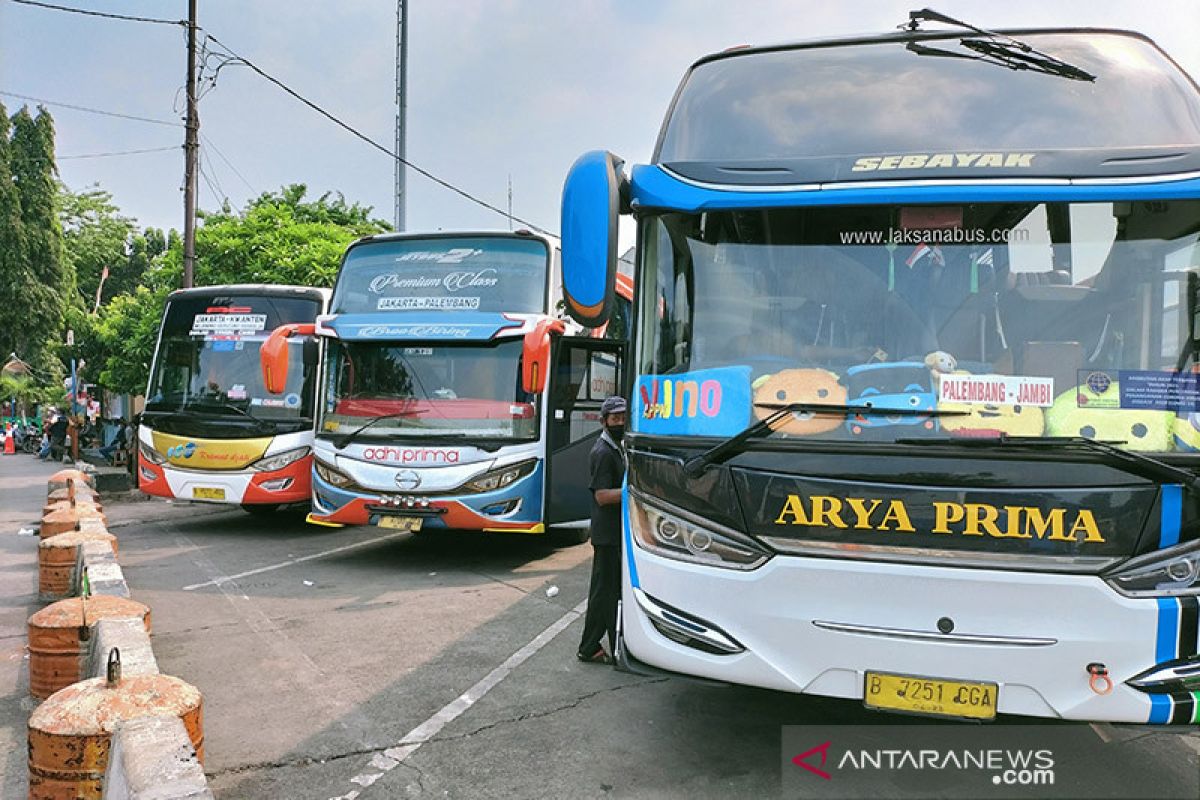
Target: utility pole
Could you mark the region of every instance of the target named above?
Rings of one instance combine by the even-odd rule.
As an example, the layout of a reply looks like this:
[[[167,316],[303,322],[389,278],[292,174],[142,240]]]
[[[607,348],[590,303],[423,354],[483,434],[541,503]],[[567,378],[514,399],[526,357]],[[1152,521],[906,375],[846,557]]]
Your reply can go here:
[[[397,156],[394,173],[394,222],[396,231],[404,231],[406,224],[406,175],[405,170],[406,148],[407,84],[407,38],[408,24],[405,0],[397,0],[396,82],[396,101],[397,109],[395,133],[395,152]]]
[[[186,90],[187,100],[185,146],[185,161],[183,259],[183,288],[192,288],[194,279],[196,195],[197,183],[196,179],[199,123],[196,93],[196,36],[197,0],[188,0],[189,16],[187,39],[187,81]]]

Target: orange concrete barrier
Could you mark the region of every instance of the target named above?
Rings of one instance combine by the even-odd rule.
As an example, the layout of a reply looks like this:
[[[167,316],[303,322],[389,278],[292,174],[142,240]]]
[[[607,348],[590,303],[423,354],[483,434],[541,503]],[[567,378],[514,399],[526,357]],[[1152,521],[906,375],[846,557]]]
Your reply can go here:
[[[67,488],[57,489],[49,492],[48,497],[48,501],[70,500],[73,499],[77,500],[88,499],[98,503],[99,499],[98,492],[85,484],[69,481]]]
[[[74,530],[52,536],[39,542],[39,594],[41,600],[54,600],[66,597],[73,593],[74,573],[80,545],[89,541],[106,541],[112,548],[115,556],[118,549],[117,537],[103,530],[95,530]]]
[[[99,515],[92,516],[85,511],[81,512],[79,508],[68,508],[50,512],[42,518],[39,531],[40,538],[44,539],[73,530],[87,530],[104,529],[104,523]]]
[[[147,675],[121,678],[118,660],[114,671],[111,655],[108,678],[93,678],[69,686],[55,693],[33,712],[28,723],[29,800],[101,800],[103,789],[103,776],[109,760],[112,733],[117,723],[146,716],[173,716],[181,719],[199,760],[203,761],[202,695],[196,688],[177,678],[160,675]]]
[[[80,597],[61,600],[33,614],[28,621],[30,693],[40,699],[48,698],[58,690],[77,682],[86,674],[91,634],[89,626],[101,619],[139,617],[150,632],[150,609],[143,604],[123,598],[97,595],[85,599]]]
[[[73,481],[83,484],[94,489],[94,478],[89,474],[76,469],[63,469],[53,474],[48,480],[48,491],[67,488],[68,482]]]
[[[74,501],[63,500],[48,502],[43,508],[42,512],[44,516],[57,511],[70,511],[75,510],[80,518],[98,517],[107,523],[107,519],[103,512],[103,508],[100,503],[89,499],[78,499]]]

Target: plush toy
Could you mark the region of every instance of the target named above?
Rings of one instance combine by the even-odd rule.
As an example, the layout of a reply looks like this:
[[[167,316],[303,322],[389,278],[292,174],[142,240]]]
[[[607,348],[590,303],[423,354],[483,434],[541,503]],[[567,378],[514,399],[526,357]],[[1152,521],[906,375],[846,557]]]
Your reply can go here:
[[[1200,413],[1193,412],[1176,416],[1173,423],[1174,442],[1177,450],[1185,452],[1195,452],[1200,451]]]
[[[1106,381],[1074,387],[1060,394],[1045,415],[1047,436],[1080,436],[1091,439],[1121,442],[1126,450],[1160,452],[1173,450],[1175,429],[1175,415],[1166,411],[1123,409],[1118,407],[1120,396],[1119,381]]]
[[[929,433],[934,431],[935,423],[932,416],[887,414],[887,409],[921,410],[932,411],[936,404],[936,396],[932,390],[930,373],[922,362],[898,362],[894,363],[857,365],[848,369],[846,379],[851,399],[848,404],[856,406],[869,406],[880,409],[880,414],[856,414],[846,420],[847,430],[856,437],[873,430],[893,426],[913,426],[917,432]]]
[[[956,403],[939,400],[937,407],[939,411],[966,412],[962,415],[948,415],[938,418],[942,430],[954,437],[972,438],[1008,436],[1041,436],[1045,427],[1043,411],[1038,406],[1018,405],[1001,405]]]
[[[758,404],[776,405],[799,402],[839,405],[846,404],[848,390],[841,385],[836,374],[822,369],[786,369],[772,375],[764,375],[755,380],[752,385],[755,416],[761,420],[775,413],[777,409],[762,407]],[[822,415],[812,412],[795,412],[771,425],[772,429],[781,433],[799,436],[811,435],[833,431],[841,425],[842,415]]]
[[[955,371],[957,367],[957,361],[954,356],[943,351],[935,351],[926,355],[923,362],[933,375],[947,374]]]

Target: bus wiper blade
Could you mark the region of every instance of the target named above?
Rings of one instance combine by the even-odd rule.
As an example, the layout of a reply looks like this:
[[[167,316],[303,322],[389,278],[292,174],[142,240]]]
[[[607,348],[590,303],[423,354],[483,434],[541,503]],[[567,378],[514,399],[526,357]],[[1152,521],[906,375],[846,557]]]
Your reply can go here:
[[[1081,436],[1047,437],[1002,435],[996,437],[961,439],[939,438],[927,438],[897,439],[896,444],[923,445],[946,445],[976,447],[1025,447],[1031,449],[1078,449],[1089,450],[1106,456],[1104,463],[1123,468],[1129,473],[1162,481],[1178,482],[1191,490],[1200,492],[1200,477],[1187,470],[1140,452],[1126,450],[1118,446],[1125,442],[1089,439]]]
[[[358,428],[348,433],[337,436],[331,437],[331,440],[337,450],[344,449],[349,443],[366,430],[378,423],[387,420],[407,418],[422,412],[414,410],[413,411],[390,414],[373,418]]]
[[[830,404],[802,402],[784,404],[758,403],[756,407],[775,410],[770,415],[686,462],[683,469],[691,477],[698,477],[708,465],[722,463],[741,449],[748,440],[770,432],[775,423],[794,413],[804,413],[846,416],[897,416],[920,417],[955,416],[967,415],[971,412],[930,409],[900,408],[895,409],[864,405]]]
[[[980,55],[969,55],[910,42],[906,45],[907,49],[919,55],[952,57],[983,61],[1016,70],[1029,70],[1070,79],[1092,82],[1096,80],[1096,76],[1080,68],[1038,50],[1027,43],[1006,35],[984,29],[925,7],[918,11],[910,11],[908,24],[900,27],[916,32],[921,21],[938,22],[968,30],[978,36],[959,39],[961,45]]]

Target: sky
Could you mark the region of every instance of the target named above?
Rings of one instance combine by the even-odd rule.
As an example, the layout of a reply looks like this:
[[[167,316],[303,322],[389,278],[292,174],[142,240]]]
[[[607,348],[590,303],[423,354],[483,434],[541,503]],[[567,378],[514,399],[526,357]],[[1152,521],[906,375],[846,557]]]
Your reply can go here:
[[[632,163],[647,163],[665,111],[689,63],[706,54],[739,44],[767,44],[848,34],[889,32],[923,1],[874,0],[408,0],[409,23],[407,153],[409,161],[499,208],[506,208],[511,179],[513,214],[557,233],[562,181],[574,159],[587,150],[606,148]],[[182,229],[182,119],[186,58],[183,28],[70,14],[0,0],[0,94],[10,114],[26,102],[11,94],[177,123],[166,125],[98,115],[46,103],[56,122],[60,177],[75,191],[98,183],[138,225]],[[376,217],[393,220],[392,159],[317,114],[243,66],[223,67],[200,101],[202,177],[199,182],[199,208],[214,209],[227,200],[234,208],[289,183],[305,183],[312,197],[331,191],[373,208]],[[390,149],[394,140],[396,3],[392,0],[199,0],[198,23],[206,32],[304,96]],[[927,0],[934,9],[987,28],[1054,26],[1118,27],[1146,33],[1195,77],[1200,78],[1200,2],[1189,0]],[[407,230],[507,228],[509,221],[409,171]],[[79,8],[170,19],[186,18],[187,0],[48,0]],[[101,156],[132,150],[158,151]]]

